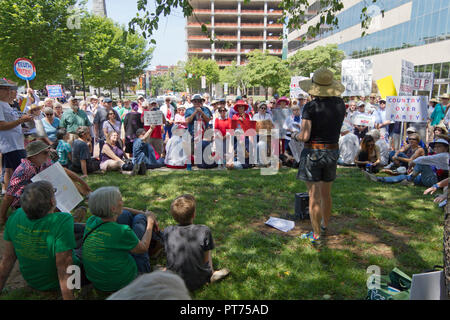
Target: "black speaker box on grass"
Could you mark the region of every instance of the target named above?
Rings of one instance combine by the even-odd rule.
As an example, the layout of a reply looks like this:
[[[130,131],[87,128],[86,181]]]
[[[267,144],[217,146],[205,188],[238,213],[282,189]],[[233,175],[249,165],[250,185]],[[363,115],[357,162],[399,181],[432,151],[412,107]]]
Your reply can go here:
[[[295,196],[295,213],[294,217],[297,219],[306,220],[304,219],[309,219],[309,194],[307,193],[296,193]]]

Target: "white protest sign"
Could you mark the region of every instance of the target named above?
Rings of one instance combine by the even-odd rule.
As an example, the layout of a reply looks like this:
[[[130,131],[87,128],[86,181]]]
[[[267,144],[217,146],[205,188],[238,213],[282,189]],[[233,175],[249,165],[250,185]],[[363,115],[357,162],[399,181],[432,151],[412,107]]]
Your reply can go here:
[[[390,96],[386,98],[386,118],[387,120],[403,122],[427,122],[428,114],[427,108],[428,102],[428,97],[424,96]]]
[[[357,114],[353,119],[353,125],[357,126],[361,126],[374,127],[375,121],[374,117],[372,115],[366,114]]]
[[[290,90],[290,97],[291,99],[295,99],[299,97],[300,94],[307,95],[307,93],[299,87],[299,83],[300,81],[308,79],[307,77],[299,76],[293,76],[295,77],[291,77]]]
[[[341,82],[345,86],[345,90],[342,96],[369,96],[372,91],[372,84],[373,64],[372,60],[368,59],[347,59],[342,61],[342,65]]]
[[[224,94],[227,95],[228,95],[228,83],[224,83]]]
[[[144,111],[144,124],[145,126],[158,125],[162,125],[163,123],[163,117],[162,119],[163,114],[162,111],[158,110],[154,111]]]
[[[402,60],[401,78],[399,94],[401,96],[410,96],[413,94],[413,90],[422,91],[433,91],[434,73],[432,72],[414,72],[414,63],[404,60]]]
[[[416,72],[414,77],[413,88],[414,90],[423,91],[433,91],[434,73],[432,72]]]
[[[83,199],[79,193],[71,179],[68,176],[59,162],[57,162],[48,168],[44,170],[35,176],[31,180],[32,182],[43,181],[47,181],[51,183],[56,190],[55,196],[57,208],[62,212],[69,212],[75,208]]]

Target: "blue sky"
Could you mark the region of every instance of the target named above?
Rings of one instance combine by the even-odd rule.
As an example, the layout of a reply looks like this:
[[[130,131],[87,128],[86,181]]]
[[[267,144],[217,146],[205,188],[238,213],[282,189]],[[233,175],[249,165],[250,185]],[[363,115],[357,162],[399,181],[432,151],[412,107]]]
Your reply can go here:
[[[186,42],[185,21],[181,9],[177,9],[167,17],[161,17],[158,30],[154,34],[154,38],[156,41],[156,48],[153,55],[149,69],[153,69],[157,65],[174,65],[181,60],[185,60],[186,52]],[[137,0],[106,0],[106,5],[108,17],[121,24],[128,26],[128,22],[136,15],[137,9]],[[87,6],[89,10],[92,10],[92,1],[89,0]],[[149,7],[152,8],[154,2],[153,0],[149,0]]]

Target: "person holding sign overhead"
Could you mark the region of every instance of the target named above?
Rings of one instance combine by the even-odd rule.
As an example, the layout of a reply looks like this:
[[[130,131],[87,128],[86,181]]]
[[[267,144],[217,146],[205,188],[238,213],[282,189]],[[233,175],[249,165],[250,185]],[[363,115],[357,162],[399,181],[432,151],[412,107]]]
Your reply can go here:
[[[339,81],[335,80],[332,72],[325,68],[320,68],[314,74],[311,80],[304,80],[299,83],[299,87],[315,98],[311,102],[307,103],[303,109],[301,129],[300,133],[293,135],[294,140],[305,142],[305,146],[301,154],[297,178],[306,182],[309,194],[309,211],[313,231],[301,235],[301,239],[308,239],[312,244],[320,240],[321,232],[325,235],[331,216],[331,209],[332,205],[331,192],[332,183],[336,178],[337,161],[339,156],[339,147],[338,143],[342,126],[346,112],[345,102],[340,97],[345,88]]]
[[[144,125],[143,127],[145,131],[152,130],[150,134],[146,139],[146,143],[147,141],[159,155],[162,156],[164,152],[164,148],[163,131],[164,131],[163,126],[166,122],[165,118],[163,114],[160,110],[156,99],[151,99],[150,102],[144,102],[142,106],[143,110],[141,116],[141,120]],[[161,120],[156,124],[145,123],[145,117],[147,112],[160,112],[160,116]]]

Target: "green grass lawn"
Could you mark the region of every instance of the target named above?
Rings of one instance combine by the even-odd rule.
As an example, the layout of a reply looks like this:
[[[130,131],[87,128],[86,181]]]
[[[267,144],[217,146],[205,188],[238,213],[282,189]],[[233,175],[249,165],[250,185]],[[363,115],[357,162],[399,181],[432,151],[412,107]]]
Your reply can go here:
[[[175,223],[169,212],[170,204],[176,196],[186,193],[192,193],[197,199],[197,214],[195,223],[208,225],[212,230],[216,247],[213,251],[213,265],[217,269],[226,267],[232,271],[229,277],[220,282],[206,286],[191,295],[195,299],[324,299],[328,295],[333,299],[364,299],[366,294],[366,268],[377,264],[385,275],[396,266],[411,275],[442,263],[442,232],[443,212],[432,202],[433,196],[423,196],[423,188],[368,182],[356,168],[340,168],[333,189],[333,215],[325,243],[319,249],[299,239],[300,234],[311,229],[309,221],[297,221],[295,229],[286,234],[263,224],[271,215],[276,217],[294,213],[294,193],[307,191],[305,184],[296,179],[297,169],[283,169],[274,176],[261,176],[259,170],[209,171],[179,171],[161,172],[149,171],[146,176],[131,177],[115,173],[89,176],[88,181],[92,189],[110,185],[119,186],[126,206],[142,209],[147,208],[155,213],[161,228]],[[2,298],[40,298],[36,295],[28,296],[17,289]],[[151,263],[165,264],[164,257]]]

